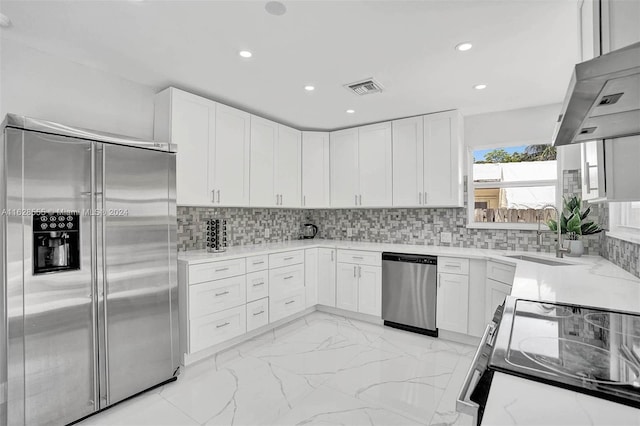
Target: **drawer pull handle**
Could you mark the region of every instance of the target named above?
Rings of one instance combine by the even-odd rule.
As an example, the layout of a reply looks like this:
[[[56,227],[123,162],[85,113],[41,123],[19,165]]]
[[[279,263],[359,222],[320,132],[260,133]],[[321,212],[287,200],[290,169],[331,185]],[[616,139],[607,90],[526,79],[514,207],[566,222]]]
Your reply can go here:
[[[257,265],[264,264],[264,261],[257,261],[252,263],[254,264],[252,265]]]
[[[287,257],[282,260],[286,261],[291,260],[295,258],[292,256],[291,257]]]
[[[230,291],[225,291],[221,293],[216,293],[215,296],[217,297],[222,296],[230,293],[228,292]]]
[[[363,260],[364,258],[360,256],[352,256],[353,259],[356,259]]]
[[[253,316],[255,316],[263,314],[265,311],[263,310],[256,313],[253,313]]]
[[[226,322],[222,324],[216,326],[216,328],[221,328],[229,325],[230,323],[228,322]]]
[[[285,302],[285,305],[288,305],[295,302],[295,300],[290,300],[292,301]]]
[[[449,263],[444,265],[445,267],[456,268],[460,269],[461,267],[461,265],[459,264],[453,264]]]
[[[215,269],[215,272],[221,272],[229,270],[229,267],[225,267],[223,268]]]
[[[260,286],[265,284],[263,283],[265,282],[261,282],[257,283],[254,283],[253,286],[254,287]]]
[[[284,281],[285,280],[291,279],[295,276],[292,275],[284,277]]]

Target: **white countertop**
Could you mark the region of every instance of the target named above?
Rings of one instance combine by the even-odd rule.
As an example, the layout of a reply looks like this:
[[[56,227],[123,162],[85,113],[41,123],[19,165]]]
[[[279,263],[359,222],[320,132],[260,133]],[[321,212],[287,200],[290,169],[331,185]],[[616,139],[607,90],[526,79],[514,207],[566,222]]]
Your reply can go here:
[[[511,294],[516,297],[543,301],[567,303],[640,313],[640,279],[625,271],[600,256],[566,257],[562,260],[568,266],[551,266],[510,258],[505,255],[523,254],[555,260],[555,255],[551,253],[523,252],[435,246],[391,244],[312,239],[269,244],[233,247],[224,253],[212,254],[205,251],[180,252],[178,257],[180,262],[192,264],[307,248],[323,247],[383,252],[383,251],[457,257],[488,259],[516,265],[516,271]],[[483,425],[561,425],[574,424],[617,425],[640,425],[640,410],[564,389],[496,372],[483,419]]]

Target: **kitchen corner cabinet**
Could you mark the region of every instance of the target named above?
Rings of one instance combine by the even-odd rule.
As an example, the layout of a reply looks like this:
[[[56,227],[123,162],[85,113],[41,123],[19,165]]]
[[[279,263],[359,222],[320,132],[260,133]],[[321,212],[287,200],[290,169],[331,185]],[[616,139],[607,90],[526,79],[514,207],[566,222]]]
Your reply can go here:
[[[251,116],[250,171],[250,206],[269,207],[300,207],[301,175],[301,132],[259,117]]]
[[[313,208],[326,208],[330,206],[330,165],[329,132],[302,132],[302,207]]]
[[[391,122],[377,124],[334,132],[330,136],[331,168],[331,207],[386,207],[392,205],[392,162],[391,155],[392,147]]]
[[[468,311],[469,305],[468,301],[469,291],[469,276],[460,274],[438,273],[437,299],[436,314],[437,327],[446,330],[466,334],[468,329]]]
[[[336,307],[336,250],[328,248],[318,248],[318,304],[332,307]]]
[[[463,207],[463,194],[462,117],[456,110],[433,114],[393,121],[393,205],[401,207]]]
[[[249,132],[250,114],[174,88],[169,88],[157,94],[154,100],[154,139],[168,141],[177,145],[178,149],[176,163],[176,193],[178,205],[218,206],[249,206]]]

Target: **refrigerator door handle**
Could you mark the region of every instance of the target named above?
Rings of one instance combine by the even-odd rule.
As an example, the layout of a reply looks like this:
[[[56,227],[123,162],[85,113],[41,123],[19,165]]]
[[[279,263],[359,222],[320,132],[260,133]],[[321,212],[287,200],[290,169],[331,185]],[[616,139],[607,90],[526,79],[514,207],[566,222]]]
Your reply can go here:
[[[91,296],[91,308],[92,326],[93,374],[93,397],[91,401],[96,411],[100,409],[99,402],[100,391],[99,386],[99,374],[98,341],[99,337],[98,324],[98,299],[97,284],[98,280],[97,245],[96,231],[97,227],[95,214],[97,201],[95,159],[96,156],[95,143],[92,143],[91,150],[91,169],[90,182],[91,192],[90,205],[91,215],[90,219],[91,237]]]

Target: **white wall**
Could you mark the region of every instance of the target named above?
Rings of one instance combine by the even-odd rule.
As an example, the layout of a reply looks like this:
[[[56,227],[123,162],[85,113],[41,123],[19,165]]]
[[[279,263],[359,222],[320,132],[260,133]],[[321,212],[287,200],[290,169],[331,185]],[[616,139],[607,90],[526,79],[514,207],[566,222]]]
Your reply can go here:
[[[556,122],[562,107],[561,103],[542,106],[466,116],[464,116],[464,130],[465,144],[470,147],[480,148],[503,144],[512,145],[525,145],[549,143],[551,142]]]
[[[0,112],[2,117],[9,112],[86,128],[148,139],[153,138],[153,96],[159,90],[121,78],[113,74],[63,59],[31,48],[16,41],[4,38],[1,45],[0,76]]]

